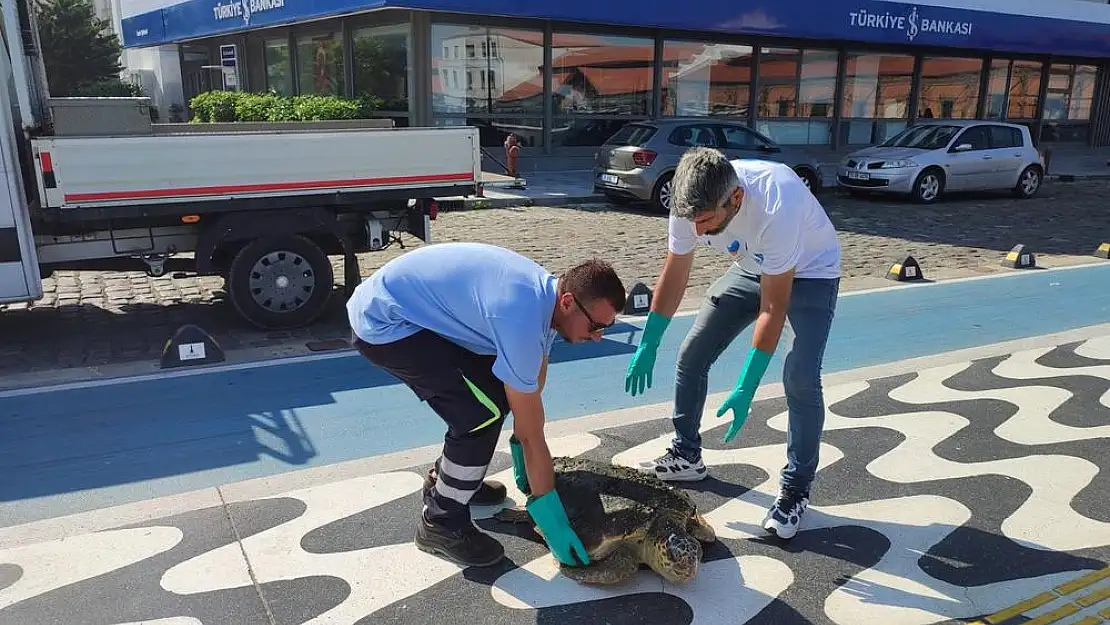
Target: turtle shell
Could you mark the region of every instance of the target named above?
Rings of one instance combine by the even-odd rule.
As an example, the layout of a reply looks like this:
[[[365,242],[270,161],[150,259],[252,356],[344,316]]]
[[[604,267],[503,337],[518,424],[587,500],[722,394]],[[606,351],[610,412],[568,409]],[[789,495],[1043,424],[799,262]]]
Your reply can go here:
[[[684,520],[691,518],[697,509],[687,494],[652,475],[644,474],[630,468],[583,458],[555,457],[553,461],[556,477],[555,487],[573,527],[593,559],[602,558],[624,540],[644,541],[653,518],[662,515]]]

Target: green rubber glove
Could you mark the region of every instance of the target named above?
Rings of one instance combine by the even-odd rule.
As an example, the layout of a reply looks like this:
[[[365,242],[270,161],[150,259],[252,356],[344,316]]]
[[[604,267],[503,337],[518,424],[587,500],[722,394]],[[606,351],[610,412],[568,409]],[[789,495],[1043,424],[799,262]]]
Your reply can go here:
[[[542,533],[554,557],[564,564],[570,565],[587,566],[590,560],[584,545],[571,527],[563,505],[555,489],[537,498],[530,498],[526,506],[529,513]]]
[[[519,490],[526,495],[530,494],[530,487],[528,481],[525,465],[523,448],[518,439],[513,435],[511,435],[509,441],[511,455],[512,459],[514,479]]]
[[[721,417],[729,410],[733,410],[733,420],[723,440],[726,443],[731,441],[739,432],[746,420],[754,394],[767,368],[771,355],[753,346],[749,352],[745,367],[733,390],[717,411],[717,416]]]
[[[637,349],[632,358],[626,374],[625,389],[633,395],[642,394],[646,388],[652,388],[652,373],[656,359],[657,349],[663,335],[671,319],[651,311],[648,316],[642,338]]]

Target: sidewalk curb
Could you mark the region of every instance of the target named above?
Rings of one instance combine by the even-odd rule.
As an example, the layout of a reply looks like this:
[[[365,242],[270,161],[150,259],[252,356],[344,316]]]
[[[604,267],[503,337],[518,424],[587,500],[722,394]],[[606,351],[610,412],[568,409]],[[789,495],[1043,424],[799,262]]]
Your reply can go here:
[[[1051,180],[1065,182],[1069,182],[1091,180],[1110,179],[1110,171],[1106,172],[1092,173],[1067,173],[1047,174],[1044,178]]]

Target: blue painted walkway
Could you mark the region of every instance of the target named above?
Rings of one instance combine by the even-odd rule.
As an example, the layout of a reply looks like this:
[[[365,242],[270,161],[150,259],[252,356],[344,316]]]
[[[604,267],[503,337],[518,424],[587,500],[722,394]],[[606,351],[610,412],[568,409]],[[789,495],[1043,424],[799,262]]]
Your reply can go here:
[[[444,433],[440,420],[402,385],[356,356],[315,361],[0,399],[0,527],[306,467],[324,465],[440,442]],[[910,287],[842,297],[826,357],[827,373],[1110,322],[1110,268],[1109,264],[1062,271],[1037,271],[1001,278]],[[624,393],[623,375],[639,337],[639,324],[618,324],[601,343],[581,345],[556,344],[545,397],[549,421],[670,400],[676,352],[694,317],[675,318],[659,351],[653,389],[634,398]],[[750,342],[750,329],[724,353],[710,376],[710,393],[728,390],[737,375]],[[776,355],[764,383],[780,381],[782,360]]]

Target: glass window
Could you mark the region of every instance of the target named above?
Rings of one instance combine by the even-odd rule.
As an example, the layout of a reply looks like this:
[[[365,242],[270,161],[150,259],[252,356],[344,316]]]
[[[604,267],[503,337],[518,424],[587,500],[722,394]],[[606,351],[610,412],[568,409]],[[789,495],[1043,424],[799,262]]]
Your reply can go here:
[[[759,85],[757,103],[759,117],[832,117],[833,111],[838,56],[836,50],[808,50],[765,48],[760,50]]]
[[[683,125],[676,128],[672,132],[668,138],[668,142],[673,145],[685,148],[694,147],[711,147],[715,148],[720,147],[717,135],[715,129],[715,125],[708,124],[697,124]]]
[[[657,128],[651,125],[630,123],[624,126],[605,141],[604,145],[621,145],[643,147],[656,134]]]
[[[1022,134],[1018,129],[1001,126],[989,125],[991,140],[991,148],[1002,148],[1021,147],[1023,144]]]
[[[905,147],[932,150],[943,148],[951,142],[954,136],[961,131],[963,127],[937,124],[920,124],[909,127],[881,143],[881,147]]]
[[[1036,119],[1043,63],[1031,61],[1014,60],[1011,67],[1008,99],[1007,120],[1029,120]]]
[[[345,95],[344,60],[342,39],[339,32],[302,36],[297,38],[298,71],[297,75],[298,79],[299,93],[306,95],[312,94],[323,95]]]
[[[543,114],[543,31],[437,23],[431,29],[433,113],[440,115],[510,115],[516,117]],[[483,44],[490,54],[467,56],[468,45],[480,50]]]
[[[975,126],[966,129],[954,142],[955,146],[967,144],[971,146],[971,150],[985,150],[991,148],[991,133],[987,126]]]
[[[408,23],[359,29],[352,32],[354,78],[354,92],[356,96],[373,95],[382,100],[382,111],[408,112],[408,101],[410,30]]]
[[[768,145],[766,141],[748,128],[737,125],[721,125],[720,128],[724,138],[725,144],[725,148],[729,150],[753,150],[760,149]]]
[[[909,100],[914,68],[914,58],[910,56],[884,54],[846,53],[845,81],[843,86],[841,140],[843,144],[871,144],[881,142],[905,128],[909,111]]]
[[[922,59],[920,94],[917,113],[920,118],[971,119],[976,118],[983,59],[931,57]]]
[[[1044,109],[1044,118],[1055,120],[1078,120],[1085,121],[1089,119],[1097,70],[1095,66],[1063,64],[1052,64],[1049,70],[1049,80],[1046,90],[1046,97]]]
[[[291,61],[289,51],[288,39],[283,38],[264,41],[264,60],[266,67],[266,88],[275,92],[280,95],[285,96],[291,95],[293,91],[293,78]]]
[[[654,43],[653,39],[555,32],[552,39],[552,91],[555,116],[602,115],[648,116],[651,112],[654,63]]]
[[[1098,66],[1088,65],[1076,65],[1074,69],[1069,100],[1068,119],[1075,120],[1089,120],[1091,114],[1096,81],[1098,73]]]
[[[552,144],[556,147],[594,147],[602,145],[627,124],[627,120],[616,119],[594,118],[578,115],[566,117],[557,117],[553,120],[552,135]]]
[[[471,126],[478,129],[480,147],[497,148],[497,158],[503,161],[503,145],[510,134],[517,138],[519,146],[523,149],[543,148],[543,132],[542,117],[531,117],[525,118],[506,116],[491,117],[439,116],[433,120],[433,126],[442,127]]]
[[[1006,99],[1006,86],[1009,73],[1010,61],[1003,59],[993,59],[989,73],[987,96],[985,111],[985,117],[989,119],[1001,119]]]
[[[910,56],[856,53],[847,53],[846,68],[842,103],[843,117],[861,119],[898,119],[908,117],[908,104],[915,60]]]
[[[747,116],[750,95],[752,47],[741,45],[676,41],[665,41],[664,46],[664,63],[662,93],[662,114],[668,116],[702,116],[715,115],[735,117]]]
[[[831,121],[834,111],[838,56],[836,50],[764,48],[760,50],[759,79],[757,98],[758,130],[777,142],[787,144],[827,144],[831,139]]]

